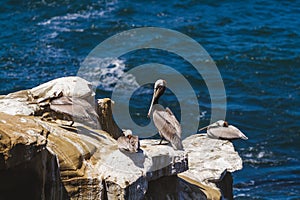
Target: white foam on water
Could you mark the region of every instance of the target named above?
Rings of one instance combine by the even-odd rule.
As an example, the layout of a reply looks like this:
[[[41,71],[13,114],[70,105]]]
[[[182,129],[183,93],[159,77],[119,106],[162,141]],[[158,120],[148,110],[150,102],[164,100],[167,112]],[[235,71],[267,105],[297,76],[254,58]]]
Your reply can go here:
[[[257,158],[263,158],[265,154],[265,153],[266,152],[262,151],[258,153]]]
[[[135,87],[139,87],[139,85],[136,81],[135,77],[133,75],[125,73],[126,66],[125,65],[125,61],[117,58],[103,58],[89,57],[88,62],[84,64],[85,66],[81,68],[79,76],[87,80],[93,84],[93,86],[97,87],[102,90],[107,91],[113,91],[115,86],[120,79],[123,83],[117,88],[125,91],[130,88]]]
[[[86,10],[77,12],[75,13],[68,13],[65,15],[59,16],[55,16],[47,20],[38,23],[38,25],[43,26],[50,26],[55,29],[58,30],[65,31],[69,29],[65,28],[67,26],[73,25],[74,21],[83,20],[93,19],[97,19],[103,17],[107,14],[110,13],[115,10],[114,5],[118,2],[116,1],[112,1],[108,2],[105,2],[105,5],[103,9],[96,8],[99,7],[94,5],[89,6]],[[99,2],[99,5],[103,4],[103,2]]]

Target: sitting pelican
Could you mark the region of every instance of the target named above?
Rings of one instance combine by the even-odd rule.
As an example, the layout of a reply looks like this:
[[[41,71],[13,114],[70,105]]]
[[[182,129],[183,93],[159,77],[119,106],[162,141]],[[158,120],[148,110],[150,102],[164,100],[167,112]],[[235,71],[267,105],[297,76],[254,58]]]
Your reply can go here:
[[[97,128],[98,119],[98,115],[95,110],[94,108],[87,100],[79,98],[74,98],[66,96],[61,92],[57,93],[55,92],[54,94],[48,97],[42,99],[38,101],[39,106],[44,107],[44,111],[47,111],[42,115],[42,119],[48,118],[49,117],[54,119],[58,119],[70,121],[72,123],[68,126],[73,126],[75,120],[91,127],[96,128]]]
[[[211,138],[220,139],[228,139],[226,140],[241,139],[246,140],[248,139],[239,129],[234,126],[230,125],[228,125],[228,122],[223,120],[220,120],[216,122],[200,129],[198,130],[200,131],[206,129],[207,129],[207,136]]]
[[[165,109],[160,105],[158,104],[158,100],[160,97],[164,92],[166,88],[166,81],[161,79],[160,79],[155,82],[154,88],[154,92],[148,114],[148,118],[151,115],[153,119],[154,124],[158,130],[159,133],[162,139],[161,138],[160,145],[163,139],[163,138],[170,142],[172,146],[175,150],[183,150],[183,147],[181,139],[181,127],[179,123],[174,115],[168,107]]]

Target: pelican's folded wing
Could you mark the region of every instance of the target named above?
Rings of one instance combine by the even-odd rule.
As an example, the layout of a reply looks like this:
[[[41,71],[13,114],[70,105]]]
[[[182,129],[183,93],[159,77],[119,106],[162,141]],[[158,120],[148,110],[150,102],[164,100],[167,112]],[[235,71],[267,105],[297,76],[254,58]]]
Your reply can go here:
[[[173,125],[176,130],[177,135],[181,138],[181,134],[182,130],[181,131],[181,126],[175,116],[172,112],[167,106],[166,108],[166,112],[167,112],[169,116],[168,118],[173,119],[171,120],[173,124]]]
[[[221,127],[208,129],[207,134],[210,138],[218,138],[231,140],[234,139],[241,139],[239,138],[246,140],[248,139],[240,130],[235,127],[230,125],[229,127]]]
[[[54,105],[72,105],[73,103],[72,99],[68,97],[64,96],[51,100],[51,104]]]

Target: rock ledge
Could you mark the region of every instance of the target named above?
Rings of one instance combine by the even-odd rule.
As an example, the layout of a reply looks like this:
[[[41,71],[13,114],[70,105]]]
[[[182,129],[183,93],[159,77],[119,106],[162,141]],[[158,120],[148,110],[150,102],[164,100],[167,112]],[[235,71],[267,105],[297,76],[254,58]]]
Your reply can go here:
[[[185,151],[175,151],[170,145],[157,145],[158,140],[140,140],[140,150],[136,153],[123,152],[118,149],[116,138],[122,135],[121,129],[114,123],[111,112],[111,100],[105,99],[95,102],[90,83],[78,77],[66,77],[51,81],[31,89],[9,94],[0,97],[0,199],[131,199],[148,199],[167,198],[220,199],[222,195],[228,199],[232,198],[232,183],[230,183],[230,173],[242,169],[242,161],[230,141],[210,139],[203,135],[192,135],[183,141]],[[51,106],[54,99],[60,99],[59,94],[63,94],[71,103],[66,106]],[[69,111],[72,107],[83,111],[73,115]],[[73,127],[66,125],[66,120],[74,119]],[[52,115],[44,115],[51,111]],[[89,126],[95,122],[96,126]],[[21,191],[17,193],[12,191]]]

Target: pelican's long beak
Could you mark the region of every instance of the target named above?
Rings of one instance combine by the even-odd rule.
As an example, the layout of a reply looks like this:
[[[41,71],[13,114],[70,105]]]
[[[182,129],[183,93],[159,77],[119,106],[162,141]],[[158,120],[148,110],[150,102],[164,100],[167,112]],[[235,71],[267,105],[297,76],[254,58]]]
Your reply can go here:
[[[159,89],[154,89],[154,91],[152,99],[149,110],[147,116],[149,118],[152,111],[153,104],[158,95],[159,91]]]
[[[198,132],[204,130],[208,128],[208,126],[207,126],[200,128],[198,131]]]

